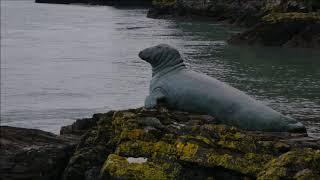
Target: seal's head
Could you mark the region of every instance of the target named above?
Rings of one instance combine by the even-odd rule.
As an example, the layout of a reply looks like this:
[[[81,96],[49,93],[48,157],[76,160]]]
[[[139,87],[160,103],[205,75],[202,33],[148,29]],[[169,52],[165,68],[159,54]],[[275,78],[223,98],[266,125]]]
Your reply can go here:
[[[166,44],[159,44],[159,45],[147,48],[143,50],[139,53],[139,57],[147,62],[151,64],[154,73],[163,69],[174,66],[179,64],[183,64],[183,61],[178,50]]]

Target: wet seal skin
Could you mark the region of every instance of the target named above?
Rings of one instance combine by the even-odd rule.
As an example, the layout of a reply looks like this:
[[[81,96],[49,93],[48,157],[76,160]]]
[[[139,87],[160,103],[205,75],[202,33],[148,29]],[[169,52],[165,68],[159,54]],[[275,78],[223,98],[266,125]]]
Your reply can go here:
[[[306,129],[303,124],[292,118],[284,115],[264,105],[243,92],[227,84],[209,76],[189,70],[185,65],[178,50],[166,44],[159,44],[159,45],[144,49],[139,54],[140,58],[151,64],[153,77],[150,84],[150,92],[145,101],[145,108],[154,108],[158,102],[165,102],[169,108],[191,112],[198,112],[207,113],[218,118],[221,123],[241,128],[247,130],[305,133]]]

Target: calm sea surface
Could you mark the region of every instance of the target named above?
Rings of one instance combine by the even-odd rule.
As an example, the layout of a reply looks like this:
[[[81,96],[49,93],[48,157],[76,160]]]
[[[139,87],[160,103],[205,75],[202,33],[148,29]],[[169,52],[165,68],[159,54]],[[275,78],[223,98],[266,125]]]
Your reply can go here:
[[[70,124],[77,118],[88,117],[97,112],[105,112],[112,109],[121,109],[142,106],[148,91],[148,87],[151,76],[151,69],[149,65],[139,59],[137,55],[140,50],[159,43],[168,43],[178,48],[191,69],[205,73],[220,80],[224,81],[244,91],[278,111],[301,120],[308,128],[309,134],[320,137],[320,50],[274,48],[240,47],[227,45],[225,41],[230,34],[237,33],[240,29],[212,22],[196,21],[160,20],[146,18],[147,9],[118,9],[113,7],[97,6],[37,4],[32,1],[1,1],[1,125],[6,125],[41,129],[57,133],[62,125]]]

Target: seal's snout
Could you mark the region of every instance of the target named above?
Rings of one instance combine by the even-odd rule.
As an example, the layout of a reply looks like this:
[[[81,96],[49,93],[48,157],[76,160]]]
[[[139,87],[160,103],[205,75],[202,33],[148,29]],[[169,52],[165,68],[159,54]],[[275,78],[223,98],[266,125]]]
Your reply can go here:
[[[150,48],[147,48],[139,52],[139,57],[143,60],[148,61],[148,60],[150,56]]]
[[[139,53],[139,57],[144,60],[145,58],[143,55],[143,51],[140,51]]]
[[[140,51],[139,53],[139,57],[144,60],[145,60],[148,58],[144,55],[146,54],[142,52],[144,51]]]

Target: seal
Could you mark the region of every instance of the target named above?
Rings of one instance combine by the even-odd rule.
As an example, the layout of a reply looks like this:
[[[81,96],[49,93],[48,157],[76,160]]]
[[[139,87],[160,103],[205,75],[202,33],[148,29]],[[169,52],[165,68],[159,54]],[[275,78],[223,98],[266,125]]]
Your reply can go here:
[[[165,44],[159,44],[159,45],[144,49],[139,54],[140,58],[151,64],[152,68],[152,79],[150,83],[149,94],[145,101],[145,108],[154,108],[160,102],[164,102],[170,108],[183,111],[206,113],[216,117],[220,123],[237,127],[242,129],[249,130],[281,132],[294,132],[305,133],[306,129],[303,124],[292,118],[284,115],[264,105],[243,92],[229,85],[214,78],[188,69],[185,65],[177,49]]]

